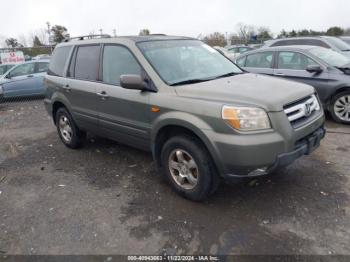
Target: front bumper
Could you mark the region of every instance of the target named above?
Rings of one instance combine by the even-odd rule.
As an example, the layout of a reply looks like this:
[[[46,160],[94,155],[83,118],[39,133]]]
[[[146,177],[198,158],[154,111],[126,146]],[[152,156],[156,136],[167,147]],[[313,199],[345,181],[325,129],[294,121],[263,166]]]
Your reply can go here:
[[[222,175],[226,178],[232,178],[255,177],[265,175],[271,173],[278,168],[287,166],[293,163],[297,159],[305,155],[309,155],[320,146],[320,142],[325,136],[326,132],[323,126],[314,132],[297,143],[295,150],[285,153],[279,154],[276,159],[275,163],[269,166],[264,167],[255,169],[251,171],[245,175],[233,174],[228,174]]]
[[[325,131],[323,127],[325,121],[323,111],[313,121],[302,127],[297,129],[292,128],[290,124],[283,114],[277,112],[271,119],[275,120],[272,123],[275,129],[268,132],[264,132],[242,135],[220,134],[207,131],[206,135],[211,143],[208,147],[215,162],[219,173],[223,178],[238,177],[252,177],[264,175],[273,172],[276,168],[289,165],[299,157],[309,154],[319,146],[320,142],[325,135]],[[280,130],[278,132],[273,130]]]

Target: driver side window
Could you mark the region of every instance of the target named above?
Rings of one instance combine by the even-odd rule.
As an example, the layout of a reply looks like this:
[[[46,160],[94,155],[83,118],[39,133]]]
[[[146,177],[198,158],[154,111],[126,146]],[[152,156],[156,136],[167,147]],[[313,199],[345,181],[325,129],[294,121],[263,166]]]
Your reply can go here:
[[[27,75],[34,74],[34,70],[35,68],[34,63],[30,63],[26,64],[23,64],[18,66],[10,72],[10,76],[13,77],[15,77]]]

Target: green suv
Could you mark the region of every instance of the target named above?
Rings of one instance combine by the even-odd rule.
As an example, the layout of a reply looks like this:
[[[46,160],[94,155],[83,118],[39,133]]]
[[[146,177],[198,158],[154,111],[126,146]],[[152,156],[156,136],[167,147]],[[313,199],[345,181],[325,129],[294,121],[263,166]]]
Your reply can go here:
[[[77,148],[82,145],[87,132],[112,139],[128,145],[152,152],[154,159],[175,191],[189,199],[198,201],[207,197],[217,189],[222,178],[238,178],[264,175],[289,164],[299,157],[309,154],[318,147],[325,134],[323,111],[313,87],[307,85],[244,72],[228,59],[212,48],[200,41],[192,38],[151,35],[110,38],[102,37],[91,39],[78,38],[76,41],[68,40],[55,48],[45,83],[47,88],[45,102],[46,108],[53,119],[62,142],[69,148]]]

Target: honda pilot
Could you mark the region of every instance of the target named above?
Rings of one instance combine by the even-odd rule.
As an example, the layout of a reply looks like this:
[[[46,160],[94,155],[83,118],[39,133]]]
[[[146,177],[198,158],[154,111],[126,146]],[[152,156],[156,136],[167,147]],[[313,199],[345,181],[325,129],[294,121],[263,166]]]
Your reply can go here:
[[[48,74],[45,79],[46,91],[45,105],[56,126],[59,137],[66,146],[74,149],[81,146],[88,132],[151,152],[155,161],[174,190],[181,195],[191,200],[198,201],[207,198],[217,189],[222,179],[253,177],[268,174],[288,165],[301,156],[311,154],[319,145],[325,134],[324,125],[324,113],[314,88],[308,85],[244,72],[231,61],[211,47],[196,39],[184,37],[152,35],[111,38],[106,36],[89,39],[82,37],[67,40],[56,47],[51,60]]]

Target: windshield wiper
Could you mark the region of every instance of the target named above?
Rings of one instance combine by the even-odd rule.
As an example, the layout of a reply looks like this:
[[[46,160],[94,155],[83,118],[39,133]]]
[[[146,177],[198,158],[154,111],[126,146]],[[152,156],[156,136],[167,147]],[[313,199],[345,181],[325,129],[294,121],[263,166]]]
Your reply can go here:
[[[240,73],[233,72],[229,72],[231,73],[228,73],[214,77],[202,79],[191,79],[178,82],[169,85],[172,86],[182,85],[189,84],[199,83],[202,82],[209,81],[217,79],[226,77],[233,76]]]
[[[212,79],[217,79],[226,77],[233,76],[238,74],[240,73],[233,72],[229,72],[231,73],[227,73],[222,75],[217,76],[214,78]]]
[[[203,82],[208,81],[213,79],[188,79],[190,80],[186,80],[177,82],[170,84],[170,86],[175,86],[182,85],[191,84]]]

